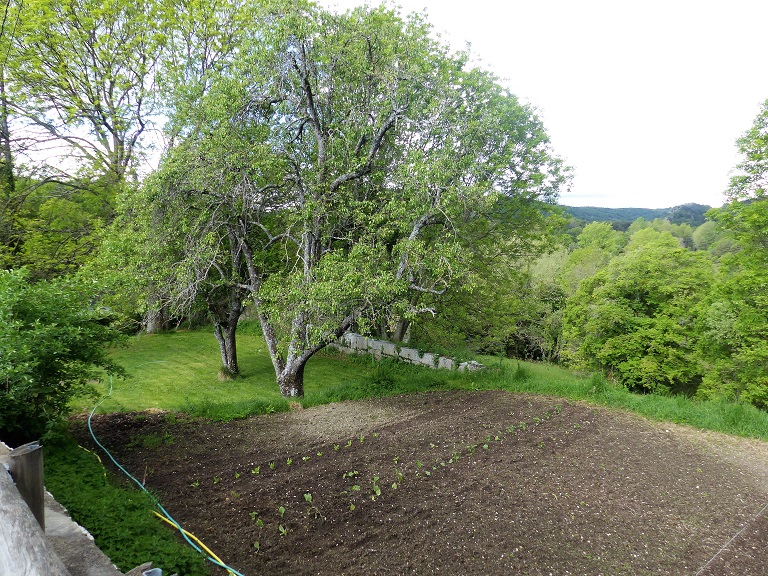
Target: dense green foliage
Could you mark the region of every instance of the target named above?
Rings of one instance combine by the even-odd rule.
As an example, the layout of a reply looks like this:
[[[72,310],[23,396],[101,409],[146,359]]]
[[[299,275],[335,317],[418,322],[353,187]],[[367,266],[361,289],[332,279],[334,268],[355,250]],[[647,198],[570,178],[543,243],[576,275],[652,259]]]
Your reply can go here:
[[[695,321],[696,305],[705,293],[713,274],[713,266],[707,253],[686,251],[671,234],[647,228],[634,233],[625,251],[610,261],[605,268],[582,282],[566,308],[564,324],[565,357],[580,365],[606,370],[618,380],[633,389],[657,391],[676,391],[695,387],[701,378],[700,366],[695,355],[695,341],[691,338],[690,330]]]
[[[118,334],[109,327],[103,312],[87,303],[88,287],[75,282],[63,280],[30,284],[25,271],[9,272],[0,270],[0,404],[0,438],[14,442],[38,438],[68,412],[70,399],[91,390],[90,381],[102,374],[102,370],[114,370],[114,366],[107,356],[104,348],[117,339]]]

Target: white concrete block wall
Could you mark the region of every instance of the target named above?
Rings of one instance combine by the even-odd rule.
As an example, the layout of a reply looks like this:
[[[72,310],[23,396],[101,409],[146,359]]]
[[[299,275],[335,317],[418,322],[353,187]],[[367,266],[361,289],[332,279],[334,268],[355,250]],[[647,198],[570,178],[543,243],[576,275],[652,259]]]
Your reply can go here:
[[[333,346],[346,353],[368,353],[379,359],[386,357],[394,358],[408,363],[440,369],[477,370],[484,366],[474,361],[463,362],[456,367],[456,363],[454,359],[427,352],[422,355],[417,349],[398,346],[392,342],[370,338],[354,333],[345,333]]]

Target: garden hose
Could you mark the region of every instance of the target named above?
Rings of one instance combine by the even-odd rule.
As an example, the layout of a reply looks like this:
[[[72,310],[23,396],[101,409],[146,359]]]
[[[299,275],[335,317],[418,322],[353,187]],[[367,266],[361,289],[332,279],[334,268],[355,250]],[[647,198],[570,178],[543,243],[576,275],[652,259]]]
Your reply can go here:
[[[184,529],[165,509],[160,503],[158,499],[146,489],[144,485],[127,471],[114,457],[104,445],[100,443],[95,434],[92,427],[92,418],[95,412],[102,402],[112,394],[113,390],[113,379],[110,375],[110,387],[109,394],[94,406],[89,415],[87,423],[88,428],[94,442],[98,445],[116,466],[144,492],[148,494],[162,513],[162,515],[155,511],[152,511],[166,522],[172,525],[180,532],[182,536],[193,549],[200,553],[205,553],[208,561],[226,570],[230,575],[237,576],[245,576],[224,563],[195,537]],[[198,542],[199,546],[192,539]]]
[[[183,529],[184,534],[192,539],[212,558],[218,561],[223,566],[223,561],[217,556],[201,541],[194,535]],[[165,522],[172,526],[176,526],[173,522],[161,514],[156,511],[152,511],[156,516]],[[235,574],[231,571],[227,571],[231,574]]]

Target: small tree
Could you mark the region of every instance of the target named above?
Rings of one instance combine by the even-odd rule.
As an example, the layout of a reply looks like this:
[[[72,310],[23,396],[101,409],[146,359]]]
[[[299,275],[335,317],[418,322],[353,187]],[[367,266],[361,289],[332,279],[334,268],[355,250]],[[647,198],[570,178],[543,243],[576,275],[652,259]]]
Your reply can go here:
[[[70,400],[77,395],[94,392],[90,382],[105,371],[114,372],[118,369],[109,360],[106,354],[106,347],[118,338],[118,333],[107,325],[102,312],[88,306],[89,296],[85,286],[74,281],[62,280],[29,284],[26,271],[0,271],[0,438],[16,443],[38,437],[48,431],[55,422],[68,413]]]

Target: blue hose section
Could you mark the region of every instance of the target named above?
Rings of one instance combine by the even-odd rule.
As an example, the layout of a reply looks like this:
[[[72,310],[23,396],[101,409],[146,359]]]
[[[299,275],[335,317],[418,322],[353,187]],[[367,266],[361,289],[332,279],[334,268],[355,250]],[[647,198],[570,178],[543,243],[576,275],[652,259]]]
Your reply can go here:
[[[186,535],[183,528],[165,509],[160,503],[157,498],[146,489],[144,485],[133,476],[116,460],[106,447],[102,445],[96,437],[91,424],[92,417],[97,409],[105,399],[112,395],[113,385],[112,376],[110,376],[110,390],[108,395],[97,403],[89,414],[87,425],[90,433],[94,441],[104,452],[114,464],[144,492],[149,495],[156,505],[166,518],[172,522],[189,545],[199,553],[205,554],[207,560],[237,576],[244,576],[243,574],[209,556]]]

